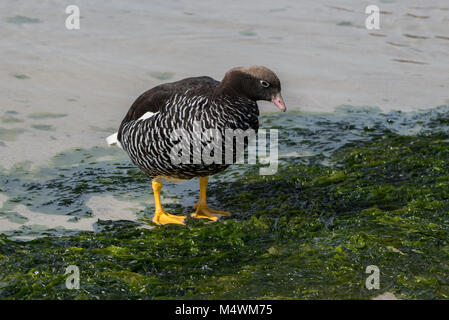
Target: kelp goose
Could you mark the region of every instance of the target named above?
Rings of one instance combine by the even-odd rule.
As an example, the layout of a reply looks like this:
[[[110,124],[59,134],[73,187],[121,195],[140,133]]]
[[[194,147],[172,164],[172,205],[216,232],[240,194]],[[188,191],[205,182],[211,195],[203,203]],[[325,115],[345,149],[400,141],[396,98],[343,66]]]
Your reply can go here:
[[[257,133],[259,112],[257,100],[272,101],[282,112],[286,109],[281,93],[280,81],[274,72],[263,66],[236,67],[228,71],[221,82],[206,76],[187,78],[176,82],[159,85],[145,92],[133,103],[121,124],[117,133],[107,137],[108,145],[116,144],[126,151],[134,164],[151,178],[155,201],[154,223],[163,225],[171,223],[184,224],[185,216],[172,215],[162,209],[160,198],[162,180],[173,181],[181,181],[198,177],[200,182],[200,195],[192,217],[209,219],[215,221],[222,215],[230,216],[229,212],[210,209],[206,201],[206,190],[208,182],[208,176],[220,172],[228,167],[230,163],[219,161],[213,162],[202,159],[192,161],[195,156],[195,147],[184,145],[184,150],[193,151],[193,155],[187,152],[187,161],[173,161],[173,149],[177,142],[184,141],[182,136],[198,137],[198,126],[202,130],[215,129],[215,133],[223,133],[228,129],[255,130]],[[208,155],[224,156],[227,145],[224,140],[208,137],[218,148]],[[183,134],[175,136],[180,140],[173,140],[173,133],[179,129]],[[205,146],[205,141],[201,140],[200,146]],[[233,161],[236,156],[234,148]]]

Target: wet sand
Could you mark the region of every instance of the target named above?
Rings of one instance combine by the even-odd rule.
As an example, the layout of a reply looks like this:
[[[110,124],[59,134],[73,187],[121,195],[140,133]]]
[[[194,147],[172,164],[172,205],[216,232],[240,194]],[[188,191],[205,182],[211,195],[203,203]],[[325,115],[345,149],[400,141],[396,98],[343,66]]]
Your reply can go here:
[[[278,1],[275,5],[270,1],[229,1],[226,6],[214,5],[209,1],[156,1],[145,5],[137,1],[90,1],[80,4],[81,30],[70,31],[65,29],[65,4],[59,1],[21,2],[7,0],[0,3],[1,68],[0,110],[17,112],[16,118],[24,122],[0,123],[3,130],[26,129],[2,147],[1,167],[11,167],[15,162],[27,160],[39,165],[58,152],[71,147],[90,147],[104,144],[103,137],[117,127],[126,110],[140,93],[160,83],[195,75],[210,75],[220,80],[225,71],[233,66],[259,64],[267,65],[278,73],[282,81],[285,98],[289,108],[307,111],[332,111],[337,105],[375,106],[385,110],[412,110],[435,107],[447,103],[449,98],[447,76],[449,69],[449,5],[443,0],[424,5],[422,1],[374,1],[382,10],[380,30],[375,31],[364,28],[365,4],[358,1],[307,2]],[[65,114],[62,118],[30,119],[28,115],[41,112]],[[262,103],[262,111],[276,111],[270,104]],[[47,130],[40,130],[32,125],[47,125]]]
[[[422,1],[304,1],[300,3],[291,1],[227,1],[226,6],[208,1],[152,1],[150,5],[137,1],[86,1],[78,3],[81,13],[81,30],[70,31],[65,28],[65,7],[74,3],[48,0],[36,2],[5,0],[0,3],[0,60],[4,62],[0,66],[0,167],[8,171],[18,166],[35,170],[49,165],[52,158],[59,153],[78,148],[88,149],[106,144],[104,138],[115,131],[128,108],[140,93],[160,83],[197,75],[209,75],[220,80],[225,71],[234,66],[259,64],[268,66],[278,74],[282,81],[284,98],[289,109],[310,112],[331,112],[337,107],[343,105],[376,107],[385,112],[393,110],[409,111],[432,108],[449,103],[448,77],[449,67],[449,5],[445,0],[426,3]],[[368,4],[377,4],[381,10],[380,30],[368,30],[364,27],[366,15],[364,11]],[[260,103],[262,112],[275,112],[276,108],[267,103]],[[140,208],[140,203],[121,203],[118,208]],[[9,229],[11,221],[1,216],[2,229]],[[197,185],[194,181],[183,187],[186,194]],[[26,210],[21,210],[23,216],[34,217]],[[0,204],[8,202],[0,192]],[[152,198],[148,188],[149,204]]]

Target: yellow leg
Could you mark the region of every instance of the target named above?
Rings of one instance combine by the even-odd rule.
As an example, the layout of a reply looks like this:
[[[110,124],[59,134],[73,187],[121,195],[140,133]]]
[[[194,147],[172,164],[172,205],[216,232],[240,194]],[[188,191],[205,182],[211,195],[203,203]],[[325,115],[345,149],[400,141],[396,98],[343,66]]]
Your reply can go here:
[[[191,216],[195,218],[200,218],[209,219],[213,221],[217,221],[222,215],[227,216],[231,216],[231,213],[225,211],[221,211],[210,209],[207,204],[206,199],[206,194],[209,177],[200,177],[200,197],[198,203],[194,207],[196,210]]]
[[[162,182],[157,181],[153,179],[152,184],[155,200],[155,213],[152,221],[157,224],[163,225],[172,223],[184,225],[185,216],[178,216],[170,214],[162,209],[161,203],[160,200],[160,194],[162,187]]]

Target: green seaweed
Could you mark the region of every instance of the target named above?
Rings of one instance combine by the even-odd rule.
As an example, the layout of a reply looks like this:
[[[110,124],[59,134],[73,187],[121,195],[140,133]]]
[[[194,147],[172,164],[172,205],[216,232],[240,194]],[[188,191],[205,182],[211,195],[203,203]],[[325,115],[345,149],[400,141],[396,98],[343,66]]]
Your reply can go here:
[[[154,71],[149,73],[151,77],[152,77],[159,80],[168,80],[174,77],[174,73],[170,72],[164,72]]]
[[[1,119],[2,123],[18,123],[23,122],[23,120],[13,116],[9,115],[4,115],[6,116],[0,116],[0,121]]]
[[[40,19],[36,18],[32,18],[24,16],[18,15],[17,15],[13,17],[9,17],[5,20],[9,23],[18,24],[31,24],[40,23],[41,21]]]
[[[241,35],[250,37],[257,36],[257,33],[255,31],[251,30],[242,30],[238,33]]]
[[[50,119],[59,118],[67,116],[67,114],[54,113],[44,112],[40,112],[38,113],[32,113],[28,115],[29,118],[34,119]]]
[[[39,130],[48,131],[54,130],[54,128],[50,125],[32,125],[32,128]]]
[[[24,74],[13,74],[12,76],[16,78],[21,80],[25,79],[29,79],[29,76],[28,76]]]
[[[347,21],[343,21],[336,24],[338,26],[353,26],[353,24],[351,22]]]
[[[0,236],[0,298],[11,299],[369,299],[387,291],[402,299],[449,299],[449,129],[443,119],[447,118],[448,107],[442,107],[423,113],[381,113],[374,109],[357,109],[342,107],[333,115],[319,115],[296,113],[266,115],[260,120],[263,128],[280,128],[280,150],[288,154],[301,148],[307,150],[307,156],[289,156],[281,159],[278,173],[270,176],[258,176],[259,165],[236,166],[217,176],[208,189],[210,206],[233,211],[233,216],[213,224],[188,218],[187,226],[170,226],[141,229],[139,223],[126,221],[98,221],[99,232],[82,232],[44,237],[26,242],[15,241],[6,236]],[[57,156],[50,166],[32,173],[23,168],[2,173],[0,182],[4,193],[19,202],[29,201],[31,206],[66,212],[82,208],[85,194],[110,193],[127,197],[142,197],[148,190],[148,179],[128,163],[124,156],[105,148],[95,148],[90,150],[74,150]],[[65,270],[71,264],[80,268],[80,290],[67,290]],[[365,268],[374,264],[380,268],[380,289],[367,290]],[[168,211],[188,213],[185,203],[165,205]],[[52,204],[39,203],[41,195],[46,193]],[[99,159],[112,153],[115,159],[104,161]]]
[[[15,141],[19,135],[26,131],[24,129],[16,128],[8,129],[0,127],[0,142],[1,140],[6,141]]]

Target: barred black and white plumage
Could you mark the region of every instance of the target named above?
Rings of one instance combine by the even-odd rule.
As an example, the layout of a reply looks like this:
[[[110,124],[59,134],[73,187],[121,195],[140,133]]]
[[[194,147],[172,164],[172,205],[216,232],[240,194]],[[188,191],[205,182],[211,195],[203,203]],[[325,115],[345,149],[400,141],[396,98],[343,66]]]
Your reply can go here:
[[[156,212],[153,221],[160,224],[179,222],[179,216],[168,215],[159,205],[159,194],[162,184],[161,179],[175,181],[200,177],[207,186],[207,176],[220,172],[229,166],[228,162],[210,163],[203,161],[192,163],[174,163],[170,156],[175,143],[171,136],[174,130],[182,129],[194,138],[198,130],[214,129],[224,137],[227,129],[253,130],[257,132],[259,111],[256,100],[268,100],[276,104],[284,112],[285,106],[280,93],[280,81],[274,73],[265,67],[254,66],[234,68],[227,72],[223,80],[219,82],[209,77],[195,77],[160,85],[142,94],[133,104],[124,118],[116,135],[108,137],[108,144],[118,144],[127,152],[133,163],[152,179],[156,202]],[[197,205],[196,217],[216,220],[218,215],[226,212],[209,209],[205,203],[205,185],[204,187],[204,199],[201,198]],[[221,147],[213,150],[221,150],[223,160],[227,145],[224,140],[217,140],[210,140]],[[234,161],[237,157],[235,147],[231,144]],[[199,150],[192,149],[192,154]]]
[[[174,179],[189,179],[199,176],[205,176],[217,173],[227,168],[230,164],[198,164],[188,163],[172,164],[170,157],[170,153],[174,144],[169,137],[174,129],[184,129],[189,132],[193,130],[194,123],[200,124],[202,129],[218,129],[224,138],[226,128],[244,130],[251,129],[258,131],[258,117],[259,113],[257,103],[248,99],[239,97],[233,99],[228,95],[218,96],[195,95],[188,91],[181,94],[176,94],[167,100],[160,110],[148,118],[139,120],[132,120],[123,124],[120,133],[120,143],[133,162],[137,166],[150,177],[170,177]],[[222,147],[223,159],[226,148]]]

